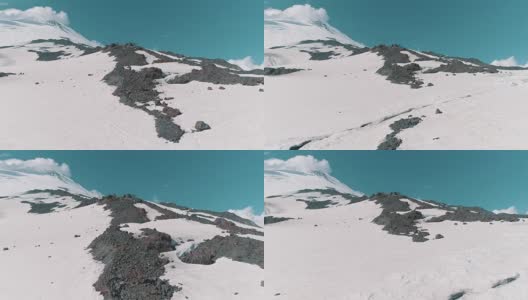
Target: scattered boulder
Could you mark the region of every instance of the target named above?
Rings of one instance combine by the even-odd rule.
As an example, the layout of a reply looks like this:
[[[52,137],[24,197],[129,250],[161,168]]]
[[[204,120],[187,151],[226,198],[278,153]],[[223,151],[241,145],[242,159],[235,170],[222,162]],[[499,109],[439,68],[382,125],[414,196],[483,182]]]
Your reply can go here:
[[[172,118],[176,117],[182,114],[181,111],[175,108],[169,107],[170,106],[165,106],[162,111],[168,116]]]
[[[437,114],[443,114],[443,112],[439,109],[437,108],[435,112]]]
[[[195,125],[195,127],[196,131],[201,132],[201,131],[210,130],[211,128],[208,124],[202,121],[197,121]]]

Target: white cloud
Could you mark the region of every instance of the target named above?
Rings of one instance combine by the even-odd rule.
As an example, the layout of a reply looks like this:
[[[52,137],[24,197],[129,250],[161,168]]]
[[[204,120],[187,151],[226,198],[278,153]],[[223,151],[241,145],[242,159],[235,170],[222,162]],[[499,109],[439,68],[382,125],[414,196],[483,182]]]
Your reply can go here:
[[[302,5],[294,5],[284,10],[281,10],[270,8],[264,10],[264,20],[294,20],[302,22],[310,23],[319,22],[328,22],[329,18],[328,14],[324,8],[319,8],[317,9],[308,4]]]
[[[238,210],[228,210],[228,212],[235,214],[245,219],[251,220],[252,221],[256,224],[260,226],[264,226],[264,213],[259,214],[255,214],[255,213],[252,207],[246,207],[246,208]]]
[[[68,165],[64,163],[60,164],[49,158],[37,158],[29,160],[10,159],[4,160],[0,160],[0,170],[13,171],[36,174],[48,174],[54,172],[61,174],[65,176],[71,177],[71,173],[70,169]]]
[[[261,65],[256,64],[251,56],[247,56],[247,57],[240,59],[232,59],[227,61],[230,63],[239,66],[242,70],[251,71],[249,70],[262,69],[264,66],[264,64],[259,64]]]
[[[505,209],[493,210],[493,213],[498,214],[502,213],[509,214],[518,214],[518,210],[513,206],[510,207]]]
[[[283,160],[274,158],[265,160],[264,163],[264,167],[265,171],[283,170],[290,171],[294,171],[306,173],[309,173],[317,171],[322,172],[329,174],[331,173],[330,165],[327,160],[319,160],[310,155],[306,156],[299,155],[301,156],[296,156],[287,160]]]
[[[26,10],[10,9],[0,10],[0,20],[21,21],[31,21],[40,23],[53,21],[61,23],[65,25],[69,25],[69,19],[67,13],[62,11],[58,12],[54,10],[50,7],[34,7]]]
[[[517,61],[517,59],[513,56],[510,57],[505,59],[494,60],[491,64],[496,66],[505,67],[528,67],[528,63],[527,63],[523,65]]]

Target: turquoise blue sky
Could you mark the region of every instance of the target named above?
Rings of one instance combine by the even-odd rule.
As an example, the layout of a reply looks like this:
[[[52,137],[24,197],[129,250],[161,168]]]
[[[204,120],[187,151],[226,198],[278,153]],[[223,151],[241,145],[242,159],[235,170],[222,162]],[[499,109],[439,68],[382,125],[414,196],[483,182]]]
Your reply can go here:
[[[67,163],[70,167],[73,179],[88,189],[95,189],[104,194],[121,194],[130,193],[147,200],[157,200],[167,202],[172,202],[189,207],[222,211],[230,209],[239,209],[251,206],[259,213],[263,211],[262,152],[258,151],[13,151],[1,151],[0,159],[16,158],[25,160],[38,157],[51,158],[60,163]]]
[[[4,0],[9,5],[1,5],[0,9],[12,8],[27,9],[36,6],[48,6],[57,11],[63,11],[68,14],[71,27],[88,38],[106,44],[116,42],[122,43],[129,42],[134,42],[148,48],[163,50],[169,50],[186,55],[230,59],[252,56],[260,63],[263,59],[263,22],[262,13],[263,5],[261,1],[251,0],[153,0],[149,1],[129,0]]]
[[[267,153],[266,158],[272,158],[287,159],[300,154],[305,155],[311,155],[318,159],[325,159],[329,162],[332,169],[332,175],[352,188],[367,194],[378,192],[397,192],[422,199],[437,200],[445,203],[469,206],[478,206],[490,210],[507,208],[514,205],[521,213],[528,212],[528,151],[399,151],[395,152],[383,151],[307,151],[298,152],[275,151]]]
[[[387,44],[397,43],[413,49],[434,51],[453,56],[475,57],[487,62],[512,56],[516,57],[520,62],[525,63],[528,59],[528,19],[526,15],[528,8],[528,0],[431,0],[427,1],[419,0],[306,0],[265,0],[265,7],[283,9],[295,4],[303,4],[308,3],[317,8],[323,7],[327,10],[331,24],[355,40],[370,46],[382,43]]]

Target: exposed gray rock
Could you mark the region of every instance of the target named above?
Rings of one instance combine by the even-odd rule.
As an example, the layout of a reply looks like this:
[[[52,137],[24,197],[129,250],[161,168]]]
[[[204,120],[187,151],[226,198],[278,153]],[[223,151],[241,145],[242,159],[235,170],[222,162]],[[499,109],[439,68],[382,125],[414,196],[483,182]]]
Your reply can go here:
[[[148,64],[145,55],[135,52],[139,50],[144,50],[144,49],[135,45],[131,43],[122,45],[118,44],[112,44],[107,46],[103,48],[102,52],[108,53],[116,58],[118,66],[130,66],[134,65],[139,66],[143,66]]]
[[[350,204],[359,202],[364,200],[368,198],[366,197],[359,197],[351,194],[345,193],[340,192],[332,188],[328,188],[326,189],[306,189],[300,190],[296,193],[298,194],[309,193],[317,192],[323,194],[321,195],[336,196],[341,196],[341,197],[350,201]]]
[[[264,219],[264,225],[273,224],[290,220],[294,219],[292,218],[279,217],[269,216],[265,216]]]
[[[406,129],[414,127],[420,123],[422,119],[418,117],[408,117],[410,118],[401,119],[391,124],[390,127],[393,131],[387,135],[384,140],[377,148],[379,150],[397,150],[403,141],[397,137],[397,134]]]
[[[337,55],[338,54],[332,51],[323,52],[313,51],[301,50],[301,52],[304,52],[309,54],[310,56],[310,60],[315,60],[319,61],[324,60],[328,60]]]
[[[67,54],[66,52],[62,51],[51,52],[45,51],[28,50],[28,52],[32,52],[37,54],[38,56],[37,60],[40,61],[53,61],[58,60],[62,57],[60,56],[66,56]]]
[[[14,75],[16,74],[12,73],[6,73],[0,72],[0,78],[9,76]]]
[[[249,234],[253,235],[262,236],[264,235],[264,233],[255,229],[244,228],[238,226],[234,223],[225,219],[221,218],[218,218],[213,222],[218,228],[229,231],[232,234],[240,234],[245,235]]]
[[[509,284],[520,278],[520,274],[516,274],[515,276],[509,277],[499,281],[492,285],[492,288],[498,288],[505,285]]]
[[[419,80],[415,77],[417,71],[421,71],[421,67],[415,63],[410,63],[406,65],[402,66],[397,64],[386,61],[383,67],[376,72],[381,75],[386,76],[387,80],[391,81],[392,83],[399,84],[405,84],[410,86],[415,89],[419,88],[423,85],[423,81]]]
[[[430,222],[454,221],[463,222],[490,222],[495,221],[518,222],[521,218],[525,218],[526,216],[519,215],[505,214],[497,214],[478,207],[474,207],[452,206],[451,208],[443,208],[449,211],[444,215],[432,218],[427,221]]]
[[[181,288],[172,286],[165,280],[159,279],[164,273],[164,266],[170,261],[160,258],[160,253],[174,250],[173,242],[170,236],[152,229],[143,229],[141,238],[134,238],[133,234],[124,232],[119,229],[120,225],[126,223],[143,223],[148,221],[145,209],[137,208],[134,204],[144,202],[130,194],[121,197],[113,196],[107,196],[99,201],[99,205],[105,205],[105,209],[111,210],[112,221],[110,227],[90,244],[89,248],[95,259],[105,264],[105,268],[94,286],[103,296],[105,300],[122,299],[138,300],[143,299],[171,299],[174,292],[181,290]]]
[[[211,127],[209,125],[202,121],[197,121],[195,125],[196,132],[197,131],[199,132],[211,129]]]
[[[146,299],[161,300],[167,300],[172,298],[174,292],[181,290],[182,288],[170,285],[168,281],[159,279],[165,273],[164,266],[169,263],[168,259],[160,258],[160,253],[174,250],[172,240],[169,235],[149,229],[143,231],[142,237],[135,239],[133,234],[120,231],[117,226],[112,225],[102,234],[95,239],[89,246],[94,259],[101,262],[105,265],[103,272],[94,285],[95,289],[103,295],[105,300],[123,299],[138,300]]]
[[[136,48],[131,46],[127,47],[115,47],[108,51],[113,51],[118,59],[118,63],[112,72],[106,75],[103,80],[110,85],[117,86],[113,94],[119,97],[121,102],[136,109],[140,109],[149,114],[155,117],[155,126],[158,136],[169,141],[178,143],[184,133],[180,126],[173,122],[171,117],[165,113],[154,110],[152,111],[146,108],[142,104],[149,102],[160,102],[159,92],[156,89],[156,84],[155,80],[163,78],[165,76],[160,68],[145,68],[137,72],[123,65],[130,63],[146,63],[131,50]],[[176,109],[170,113],[176,113]]]
[[[264,243],[265,242],[249,238],[232,235],[226,237],[220,236],[216,236],[212,239],[201,243],[195,248],[183,254],[180,258],[185,263],[209,265],[215,263],[217,259],[224,257],[232,259],[236,261],[257,265],[264,269]]]
[[[387,135],[384,140],[379,146],[378,144],[377,150],[397,150],[402,143],[403,141],[397,137],[396,138],[395,134],[391,133],[392,134]]]
[[[308,141],[304,141],[298,144],[294,145],[289,148],[289,150],[300,150],[305,146],[311,142],[313,141],[311,140],[306,140]]]
[[[97,51],[103,49],[99,47],[94,47],[78,43],[75,43],[68,39],[38,39],[30,42],[30,44],[51,43],[60,46],[71,46],[75,47],[80,50],[85,52],[85,54],[93,53]]]
[[[496,67],[489,65],[484,65],[484,64],[477,66],[470,65],[466,64],[459,60],[453,59],[445,59],[440,61],[444,62],[444,64],[438,67],[433,69],[427,70],[423,73],[436,73],[440,72],[453,73],[454,76],[457,73],[498,73],[498,69]]]
[[[462,298],[466,293],[466,291],[461,291],[450,295],[448,299],[449,300],[457,300]]]
[[[134,204],[143,202],[139,199],[131,195],[125,195],[121,197],[111,195],[104,197],[97,203],[105,206],[105,209],[110,210],[112,218],[111,224],[115,226],[125,223],[144,223],[149,221],[146,211],[144,209],[136,207]]]
[[[178,109],[167,106],[165,106],[162,111],[164,113],[168,116],[172,118],[176,117],[182,114],[180,110]]]
[[[309,210],[316,209],[322,209],[330,207],[334,204],[336,204],[332,201],[328,200],[323,201],[311,200],[306,200],[298,199],[295,201],[304,202],[306,205],[306,209],[311,209]]]
[[[173,84],[186,84],[193,81],[205,82],[209,83],[218,84],[228,85],[239,84],[250,86],[263,85],[264,81],[263,77],[250,77],[240,76],[227,69],[217,67],[215,64],[207,64],[202,66],[199,70],[195,69],[188,73],[176,77],[166,82]]]
[[[391,234],[398,235],[403,235],[412,237],[414,242],[423,242],[427,241],[428,232],[424,230],[420,230],[416,225],[418,220],[424,219],[424,216],[418,211],[414,210],[404,214],[400,214],[396,212],[392,211],[388,209],[384,209],[380,215],[373,220],[373,222],[379,225],[384,225],[383,229]]]
[[[342,47],[351,52],[351,55],[355,55],[366,52],[370,49],[366,48],[362,48],[349,44],[345,44],[338,41],[334,39],[327,39],[325,40],[305,40],[298,43],[299,44],[310,44],[319,43],[325,46]]]
[[[65,205],[58,202],[47,203],[41,202],[36,202],[22,201],[22,203],[28,204],[32,207],[31,208],[28,212],[28,213],[39,214],[45,214],[53,212],[56,208],[60,208],[65,207]]]
[[[303,71],[303,69],[291,68],[287,68],[283,67],[275,68],[267,67],[265,68],[264,69],[264,75],[269,76],[277,76],[294,73],[296,72]]]

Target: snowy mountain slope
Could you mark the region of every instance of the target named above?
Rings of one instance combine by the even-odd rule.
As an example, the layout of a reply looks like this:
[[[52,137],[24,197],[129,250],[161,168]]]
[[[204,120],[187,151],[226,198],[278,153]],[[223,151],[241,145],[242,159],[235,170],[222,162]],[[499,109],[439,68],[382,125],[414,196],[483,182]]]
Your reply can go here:
[[[275,16],[272,14],[266,16],[264,32],[266,49],[270,48],[296,44],[306,40],[326,40],[333,39],[342,43],[349,44],[359,47],[363,47],[363,45],[354,41],[326,22],[318,20],[303,21],[299,20],[293,20],[279,16]]]
[[[4,96],[2,102],[0,134],[2,149],[81,149],[250,149],[261,148],[263,139],[260,130],[261,113],[259,100],[263,93],[263,79],[259,70],[244,71],[237,66],[220,59],[194,58],[167,52],[154,51],[133,45],[111,45],[100,47],[84,38],[65,25],[55,22],[21,24],[17,21],[1,21],[0,28],[0,82]],[[20,122],[21,116],[32,122]]]
[[[322,190],[307,183],[298,193],[275,194],[266,198],[266,280],[268,296],[287,299],[505,299],[519,299],[527,296],[528,266],[524,253],[528,244],[528,216],[520,215],[495,214],[476,207],[463,207],[444,204],[440,202],[419,200],[396,193],[380,193],[363,197],[341,194],[332,189]],[[265,190],[276,190],[275,180],[265,179]],[[298,180],[292,177],[292,186],[299,187]]]
[[[52,39],[57,40],[67,39],[75,43],[95,47],[101,45],[98,43],[87,39],[69,27],[56,21],[37,22],[33,20],[0,20],[0,47],[22,45],[32,42],[30,41],[41,39],[48,40]]]
[[[226,299],[263,299],[263,230],[250,221],[230,214],[195,210],[170,204],[158,204],[142,200],[130,195],[91,197],[94,193],[83,194],[86,190],[63,174],[59,177],[55,174],[29,174],[21,171],[14,174],[3,172],[0,181],[0,196],[0,212],[0,263],[3,267],[0,273],[0,298],[5,299]],[[31,285],[32,289],[24,289],[24,285]]]
[[[517,149],[526,148],[526,144],[520,137],[527,128],[522,115],[526,105],[523,97],[528,87],[528,70],[520,68],[507,68],[492,66],[474,59],[449,57],[438,54],[407,49],[396,45],[366,48],[356,43],[346,42],[336,36],[313,38],[307,37],[301,41],[296,37],[288,42],[289,34],[266,21],[266,38],[280,36],[286,41],[265,49],[267,94],[269,103],[265,115],[274,115],[274,120],[266,129],[266,147],[270,149],[504,149]],[[408,126],[395,130],[390,126],[402,119],[401,124],[412,118]],[[304,29],[307,25],[289,24],[291,31],[296,26]]]

